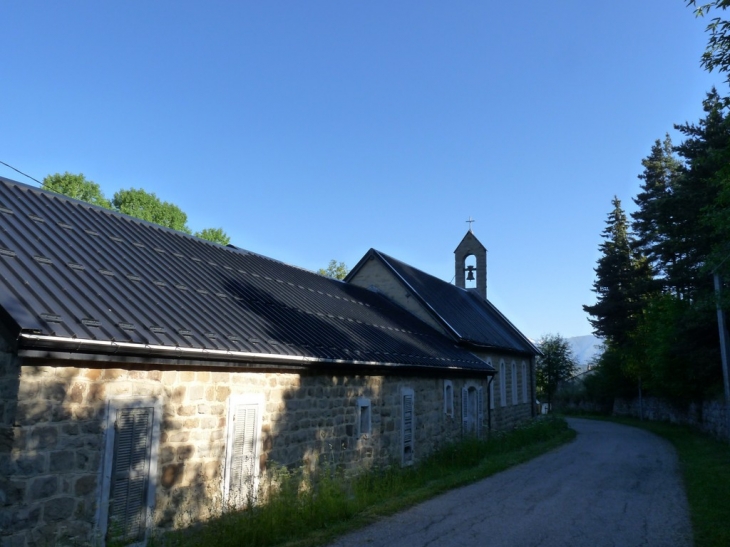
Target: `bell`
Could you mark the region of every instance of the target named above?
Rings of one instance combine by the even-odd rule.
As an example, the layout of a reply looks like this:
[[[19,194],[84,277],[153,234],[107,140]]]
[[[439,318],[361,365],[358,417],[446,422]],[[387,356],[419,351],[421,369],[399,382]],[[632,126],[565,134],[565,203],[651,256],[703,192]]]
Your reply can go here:
[[[475,280],[474,273],[475,267],[471,265],[467,267],[467,275],[466,280],[470,281],[474,281]]]

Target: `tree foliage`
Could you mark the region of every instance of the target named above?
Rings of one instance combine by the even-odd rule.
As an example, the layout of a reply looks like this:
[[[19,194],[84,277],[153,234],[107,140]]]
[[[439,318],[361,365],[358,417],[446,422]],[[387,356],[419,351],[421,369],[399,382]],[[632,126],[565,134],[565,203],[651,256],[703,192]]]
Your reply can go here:
[[[58,173],[45,177],[43,181],[44,188],[88,203],[117,211],[142,220],[150,222],[188,234],[192,233],[187,224],[187,214],[176,205],[159,199],[154,193],[149,193],[142,189],[133,188],[117,191],[111,201],[105,197],[99,185],[92,181],[86,179],[83,174],[73,174],[66,172],[62,175]],[[196,237],[223,245],[229,245],[230,237],[220,228],[206,228],[195,233]]]
[[[87,180],[82,173],[76,174],[66,172],[63,174],[57,173],[46,176],[43,180],[43,187],[48,190],[82,201],[109,209],[113,207],[107,198],[105,198],[99,185],[93,181]]]
[[[537,344],[543,355],[537,358],[536,367],[536,382],[538,393],[546,399],[550,405],[559,382],[570,378],[576,374],[578,370],[569,342],[558,334],[549,334],[542,337]]]
[[[648,260],[636,252],[628,226],[627,218],[623,210],[619,199],[615,196],[612,201],[613,209],[609,214],[603,234],[604,242],[599,246],[601,256],[595,269],[596,275],[592,290],[597,294],[597,302],[593,305],[583,305],[584,310],[594,318],[589,319],[596,335],[605,339],[609,342],[620,345],[626,343],[630,334],[636,326],[638,316],[646,296],[652,291],[654,286]]]
[[[141,189],[130,188],[116,192],[112,201],[115,208],[121,213],[179,231],[190,234],[191,230],[187,225],[187,215],[176,205],[159,199],[155,193],[149,193]]]
[[[595,305],[584,307],[597,334],[605,337],[606,350],[601,357],[596,382],[614,396],[634,396],[639,389],[679,405],[702,399],[715,392],[720,384],[721,372],[712,274],[718,267],[722,273],[728,273],[730,249],[730,124],[726,100],[712,88],[703,101],[704,116],[697,122],[675,125],[683,140],[675,146],[668,137],[655,141],[650,154],[642,161],[641,190],[634,200],[638,208],[632,215],[632,232],[626,232],[625,217],[614,207],[604,234],[594,287],[598,301]]]
[[[220,228],[206,228],[194,234],[197,237],[211,242],[220,244],[225,246],[230,244],[230,237]]]
[[[326,269],[319,269],[317,273],[324,276],[335,279],[342,280],[348,275],[349,269],[344,262],[337,262],[336,260],[332,259]]]

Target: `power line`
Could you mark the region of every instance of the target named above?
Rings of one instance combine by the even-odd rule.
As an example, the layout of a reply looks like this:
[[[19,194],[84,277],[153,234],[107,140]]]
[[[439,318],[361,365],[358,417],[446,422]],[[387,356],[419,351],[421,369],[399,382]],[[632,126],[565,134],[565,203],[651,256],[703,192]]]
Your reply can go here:
[[[6,163],[0,160],[0,164],[4,165],[12,169],[22,175],[36,182],[41,185],[42,188],[44,185],[44,183],[29,175]]]

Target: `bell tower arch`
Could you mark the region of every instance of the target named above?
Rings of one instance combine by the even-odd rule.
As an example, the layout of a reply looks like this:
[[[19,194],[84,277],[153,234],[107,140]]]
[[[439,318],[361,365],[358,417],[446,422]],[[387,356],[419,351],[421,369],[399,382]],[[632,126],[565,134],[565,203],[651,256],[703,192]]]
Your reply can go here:
[[[455,286],[462,288],[466,288],[466,283],[467,279],[476,281],[476,291],[482,298],[487,299],[487,250],[476,237],[470,228],[454,252],[455,256]],[[466,262],[472,255],[476,260],[476,266],[471,265],[467,266]]]

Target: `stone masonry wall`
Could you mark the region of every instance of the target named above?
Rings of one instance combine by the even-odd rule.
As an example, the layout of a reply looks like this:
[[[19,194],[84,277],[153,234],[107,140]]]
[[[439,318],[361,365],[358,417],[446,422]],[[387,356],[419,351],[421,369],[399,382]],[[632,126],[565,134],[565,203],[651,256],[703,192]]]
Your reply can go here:
[[[677,424],[687,425],[719,438],[730,438],[727,425],[726,414],[727,410],[724,402],[717,400],[705,401],[701,403],[692,403],[688,408],[680,409],[660,399],[652,397],[645,397],[642,402],[641,407],[643,418],[653,421],[666,421]],[[616,399],[614,402],[613,415],[640,417],[640,407],[638,398],[630,400]]]
[[[17,391],[17,408],[4,452],[0,449],[0,469],[4,478],[0,485],[0,545],[50,545],[94,539],[108,401],[150,397],[161,402],[162,412],[154,522],[161,528],[179,527],[210,516],[221,508],[229,400],[241,394],[263,394],[266,402],[262,421],[260,467],[264,471],[271,463],[312,469],[324,461],[352,470],[375,465],[400,464],[401,388],[412,388],[415,396],[415,458],[416,462],[438,447],[461,437],[461,388],[467,384],[487,388],[487,378],[450,377],[454,390],[454,416],[444,415],[443,379],[435,376],[392,376],[256,372],[239,369],[179,369],[138,366],[126,368],[69,367],[58,365],[14,367],[3,385],[15,385],[3,392],[5,409],[12,404],[13,390]],[[369,397],[371,404],[372,434],[363,439],[356,435],[357,397]],[[491,423],[512,425],[530,415],[529,404],[501,408],[497,403]],[[3,365],[6,375],[12,366]]]

